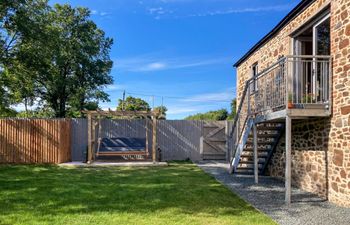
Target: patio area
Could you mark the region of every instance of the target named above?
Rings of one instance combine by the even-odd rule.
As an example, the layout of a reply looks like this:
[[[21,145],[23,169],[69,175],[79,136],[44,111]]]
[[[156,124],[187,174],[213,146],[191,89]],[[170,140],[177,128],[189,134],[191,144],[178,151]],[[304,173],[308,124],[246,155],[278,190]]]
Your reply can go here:
[[[227,172],[228,170],[229,164],[225,162],[213,161],[207,161],[196,164],[201,168],[231,190],[253,205],[254,207],[268,215],[278,223],[282,225],[301,224],[325,224],[340,225],[349,224],[350,218],[350,209],[348,208],[339,207],[311,193],[303,191],[294,187],[292,189],[292,204],[288,207],[285,203],[284,198],[285,196],[284,181],[278,180],[270,177],[262,176],[259,177],[259,184],[254,184],[254,177],[249,175],[231,175]]]

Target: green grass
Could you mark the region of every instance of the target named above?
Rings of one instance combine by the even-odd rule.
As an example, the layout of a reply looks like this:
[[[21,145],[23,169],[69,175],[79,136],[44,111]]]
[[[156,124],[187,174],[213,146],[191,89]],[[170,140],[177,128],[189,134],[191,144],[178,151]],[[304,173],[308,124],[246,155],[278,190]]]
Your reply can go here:
[[[166,167],[132,167],[86,168],[65,168],[53,166],[0,166],[0,224],[62,224],[66,225],[79,224],[152,224],[221,224],[275,224],[272,220],[252,207],[193,164],[187,163],[173,163]]]

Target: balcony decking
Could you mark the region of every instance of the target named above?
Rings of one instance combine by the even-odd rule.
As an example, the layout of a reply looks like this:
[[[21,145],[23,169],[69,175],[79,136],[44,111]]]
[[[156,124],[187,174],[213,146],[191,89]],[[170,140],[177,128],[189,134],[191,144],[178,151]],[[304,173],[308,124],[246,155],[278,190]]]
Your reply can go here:
[[[284,121],[287,116],[287,115],[293,118],[294,119],[306,119],[316,117],[329,117],[331,114],[329,110],[327,108],[328,104],[320,104],[318,105],[313,105],[310,107],[301,108],[283,109],[278,111],[272,112],[267,112],[263,114],[260,114],[256,115],[255,119],[255,123],[261,123],[271,121]]]

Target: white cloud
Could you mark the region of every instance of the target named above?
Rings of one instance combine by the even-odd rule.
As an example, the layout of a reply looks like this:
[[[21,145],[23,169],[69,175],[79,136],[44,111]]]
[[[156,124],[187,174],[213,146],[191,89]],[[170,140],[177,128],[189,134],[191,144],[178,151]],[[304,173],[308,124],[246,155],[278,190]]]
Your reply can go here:
[[[123,90],[127,88],[126,85],[111,84],[113,85],[108,85],[105,89],[105,91],[110,91]]]
[[[159,19],[162,17],[160,16],[172,14],[175,12],[172,10],[165,9],[162,7],[150,7],[152,8],[147,8],[147,10],[150,15],[154,15],[155,17],[153,18],[158,19]]]
[[[161,7],[157,7],[155,8],[148,8],[148,12],[151,14],[164,14],[164,9]]]
[[[286,11],[291,9],[295,5],[293,4],[276,5],[251,7],[247,3],[248,7],[242,8],[234,7],[234,6],[228,7],[227,2],[223,5],[217,4],[217,0],[198,1],[194,0],[159,0],[158,3],[152,4],[154,6],[146,8],[148,14],[152,15],[155,19],[166,18],[177,18],[198,17],[211,16],[231,14],[254,13],[263,12],[271,12]],[[180,3],[185,3],[198,4],[198,2],[211,7],[203,7],[201,11],[200,7],[194,7],[194,9],[179,10],[178,6],[174,6]],[[225,0],[221,1],[225,3]],[[210,10],[204,10],[208,8]],[[216,9],[212,9],[215,7]]]
[[[207,12],[192,14],[188,16],[190,17],[194,17],[213,16],[217,15],[234,14],[246,13],[263,12],[285,11],[288,10],[292,7],[290,4],[287,5],[268,6],[264,7],[251,7],[238,9],[232,8],[224,10],[207,11]]]
[[[91,15],[94,15],[103,17],[109,15],[109,13],[102,11],[95,10],[91,10]]]
[[[166,70],[170,70],[181,69],[185,68],[198,67],[210,65],[232,63],[232,57],[219,57],[215,58],[199,57],[189,57],[167,58],[156,55],[148,54],[150,55],[135,56],[137,57],[131,58],[117,59],[115,65],[114,69],[118,69],[120,70],[134,72],[146,72]]]
[[[153,63],[147,64],[147,65],[138,69],[140,71],[154,71],[159,70],[166,69],[167,65],[164,63],[159,62],[155,62]]]
[[[235,92],[233,89],[229,89],[227,90],[222,92],[212,93],[208,93],[197,95],[196,95],[189,97],[183,99],[182,101],[187,102],[231,102],[231,101],[235,94]]]

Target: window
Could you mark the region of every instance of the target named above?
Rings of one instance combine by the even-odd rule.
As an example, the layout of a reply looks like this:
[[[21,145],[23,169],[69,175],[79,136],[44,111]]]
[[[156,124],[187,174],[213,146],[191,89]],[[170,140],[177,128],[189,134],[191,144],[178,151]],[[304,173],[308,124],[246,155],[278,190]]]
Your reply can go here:
[[[252,78],[254,78],[252,85],[250,88],[251,88],[251,93],[252,93],[258,90],[258,83],[256,79],[255,78],[257,77],[258,73],[258,64],[257,62],[253,64],[251,68],[252,68]]]

